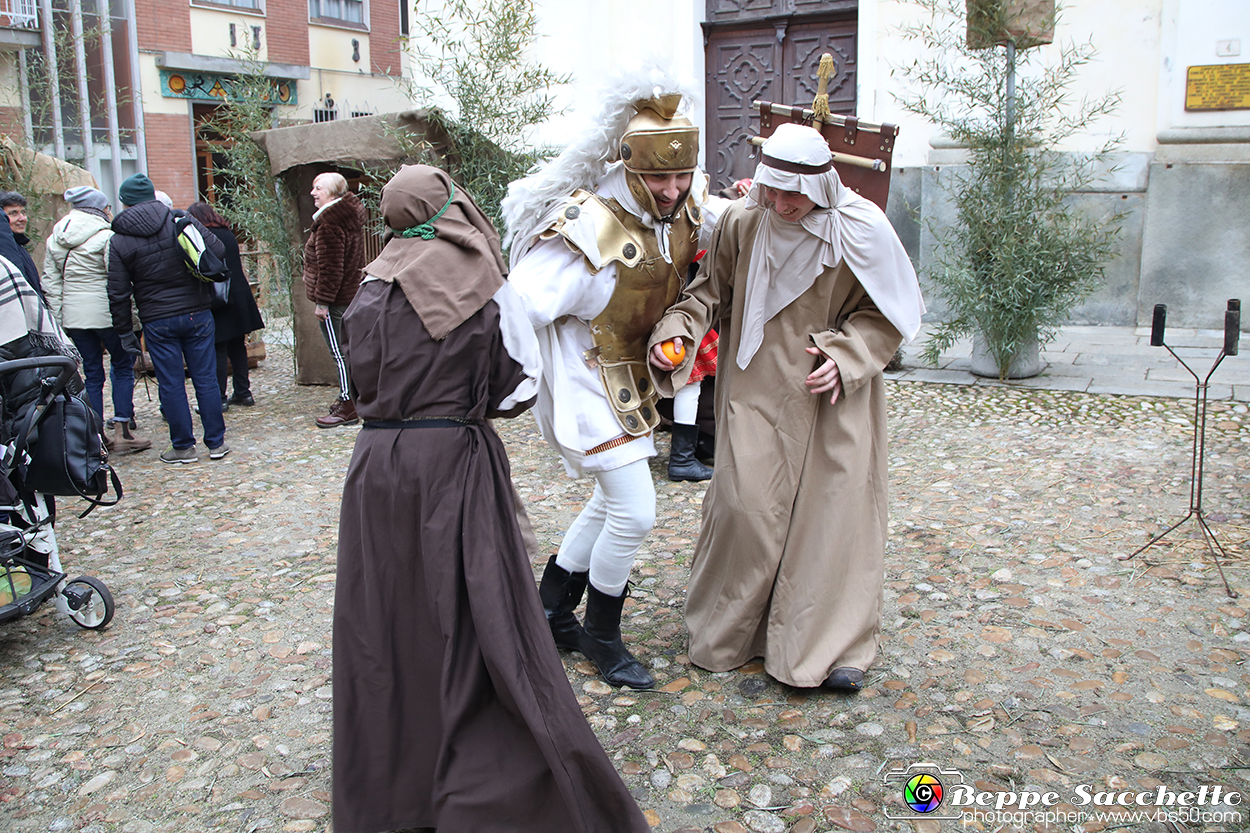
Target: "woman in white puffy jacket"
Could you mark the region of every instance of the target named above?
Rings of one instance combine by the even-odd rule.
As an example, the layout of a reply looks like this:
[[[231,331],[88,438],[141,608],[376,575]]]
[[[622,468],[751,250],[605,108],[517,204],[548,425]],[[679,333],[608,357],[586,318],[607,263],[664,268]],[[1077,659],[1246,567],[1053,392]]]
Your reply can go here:
[[[138,452],[151,447],[151,442],[131,429],[133,419],[134,357],[126,351],[113,327],[107,291],[108,275],[108,249],[112,233],[107,196],[98,189],[82,186],[68,189],[63,196],[74,209],[55,224],[46,243],[43,271],[43,284],[48,307],[81,354],[86,388],[92,406],[103,419],[104,350],[110,355],[114,417],[106,425],[105,442],[116,453]]]

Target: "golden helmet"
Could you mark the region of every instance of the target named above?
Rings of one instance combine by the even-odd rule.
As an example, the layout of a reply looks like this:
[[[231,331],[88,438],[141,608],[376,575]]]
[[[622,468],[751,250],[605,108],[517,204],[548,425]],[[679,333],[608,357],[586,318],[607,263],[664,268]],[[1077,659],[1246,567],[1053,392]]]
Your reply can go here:
[[[681,101],[681,94],[667,94],[639,101],[634,104],[637,112],[629,121],[619,146],[619,155],[627,171],[639,174],[668,173],[686,173],[696,169],[699,150],[699,130],[688,118],[675,116]]]

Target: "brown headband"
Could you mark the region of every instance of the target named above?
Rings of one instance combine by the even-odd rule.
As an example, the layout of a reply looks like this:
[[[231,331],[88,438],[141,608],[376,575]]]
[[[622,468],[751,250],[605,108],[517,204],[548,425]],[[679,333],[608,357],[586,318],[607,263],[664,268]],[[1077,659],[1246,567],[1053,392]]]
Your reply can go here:
[[[832,159],[821,165],[808,165],[779,159],[762,153],[762,161],[764,165],[786,172],[801,174],[819,174],[829,171],[833,166]]]

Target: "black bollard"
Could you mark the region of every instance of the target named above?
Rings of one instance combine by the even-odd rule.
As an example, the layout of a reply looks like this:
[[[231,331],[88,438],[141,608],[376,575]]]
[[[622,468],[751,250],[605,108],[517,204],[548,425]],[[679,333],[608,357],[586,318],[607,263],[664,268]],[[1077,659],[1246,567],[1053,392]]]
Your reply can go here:
[[[1240,299],[1228,299],[1225,317],[1224,350],[1226,356],[1238,356],[1239,348],[1240,326]]]
[[[1150,345],[1153,346],[1163,346],[1167,306],[1164,304],[1156,304],[1154,308]]]

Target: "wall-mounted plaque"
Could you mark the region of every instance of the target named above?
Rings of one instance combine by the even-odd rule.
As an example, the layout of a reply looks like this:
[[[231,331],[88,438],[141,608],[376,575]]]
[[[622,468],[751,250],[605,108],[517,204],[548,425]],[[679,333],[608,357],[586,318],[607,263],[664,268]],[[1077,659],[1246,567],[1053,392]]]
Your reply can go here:
[[[162,96],[223,103],[232,98],[237,98],[240,94],[233,76],[225,74],[163,69],[159,69]],[[265,103],[294,106],[298,104],[296,81],[271,78],[272,92],[262,98]]]
[[[1250,109],[1250,63],[1234,64],[1190,66],[1187,72],[1185,107],[1186,111],[1202,111]]]

